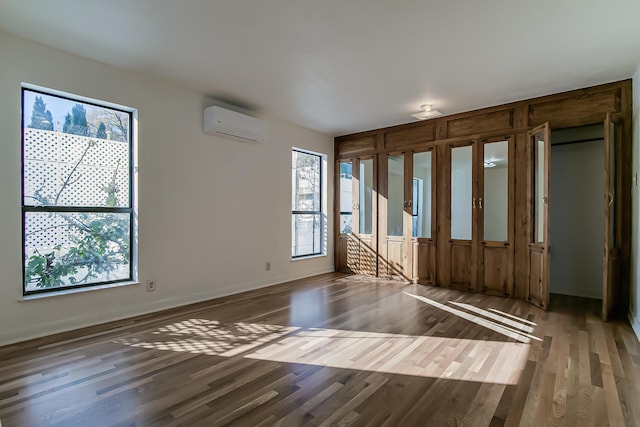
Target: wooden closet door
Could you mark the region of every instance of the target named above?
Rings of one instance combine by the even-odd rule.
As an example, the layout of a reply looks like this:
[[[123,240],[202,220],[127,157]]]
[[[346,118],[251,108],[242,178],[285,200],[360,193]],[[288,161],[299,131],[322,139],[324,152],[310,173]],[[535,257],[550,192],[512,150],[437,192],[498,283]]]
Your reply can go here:
[[[620,169],[618,165],[621,148],[622,129],[621,122],[607,114],[604,124],[604,229],[603,291],[602,310],[602,320],[607,321],[619,308],[617,303],[624,298],[620,298],[621,287],[620,282],[620,246],[621,238],[619,231],[622,219],[618,207],[620,203],[621,188]]]
[[[436,286],[436,216],[437,212],[435,200],[437,181],[436,164],[436,153],[434,149],[429,149],[425,151],[417,151],[407,154],[407,162],[410,166],[410,170],[407,174],[408,186],[410,192],[408,209],[411,215],[410,232],[410,252],[409,256],[412,279],[413,283]]]
[[[336,248],[335,265],[337,271],[374,276],[377,275],[377,241],[376,237],[377,227],[377,194],[375,157],[357,157],[339,160],[336,164],[336,185],[337,193],[335,206],[336,230]]]
[[[379,276],[397,280],[409,280],[409,271],[408,248],[406,233],[408,224],[407,211],[409,209],[406,180],[408,166],[403,153],[389,153],[380,157],[379,204],[379,233],[380,239],[379,252]]]
[[[443,264],[438,269],[445,269],[440,276],[444,278],[445,285],[457,289],[475,291],[477,286],[477,212],[478,206],[477,193],[476,160],[477,154],[473,142],[448,145],[447,156],[448,174],[445,191],[445,203],[447,210],[446,232],[450,235],[444,249],[446,257],[439,257]]]
[[[337,218],[336,225],[336,234],[335,269],[340,272],[351,273],[359,270],[359,245],[353,230],[357,230],[357,224],[354,224],[354,220],[357,216],[354,217],[354,211],[357,213],[357,176],[354,180],[354,159],[344,159],[336,162],[336,199],[335,208],[336,214],[333,218]]]
[[[514,283],[514,195],[513,187],[514,179],[514,155],[513,138],[508,137],[482,141],[479,146],[478,172],[478,196],[477,201],[478,233],[480,240],[478,250],[479,255],[478,266],[478,287],[481,292],[504,296],[513,295]]]
[[[357,259],[358,266],[355,272],[363,275],[374,276],[378,274],[377,220],[378,198],[376,156],[357,157],[354,166],[354,186],[354,198],[356,202],[354,210],[354,233],[355,237],[354,246],[358,245],[356,251],[354,247],[354,257],[357,251]]]
[[[533,304],[547,310],[549,302],[549,243],[549,218],[550,204],[549,197],[550,153],[551,142],[549,125],[546,123],[528,132],[531,160],[530,217],[532,219],[531,240],[529,244],[529,280],[527,284],[526,299]]]

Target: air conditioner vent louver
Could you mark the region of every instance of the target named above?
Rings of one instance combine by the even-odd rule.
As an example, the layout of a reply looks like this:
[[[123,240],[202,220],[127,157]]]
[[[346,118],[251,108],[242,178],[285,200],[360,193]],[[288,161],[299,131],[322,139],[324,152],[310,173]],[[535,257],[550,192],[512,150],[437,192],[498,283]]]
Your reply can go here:
[[[203,115],[203,125],[205,133],[231,139],[247,142],[263,142],[266,140],[267,128],[266,124],[263,120],[221,107],[217,106],[213,106],[205,109]]]

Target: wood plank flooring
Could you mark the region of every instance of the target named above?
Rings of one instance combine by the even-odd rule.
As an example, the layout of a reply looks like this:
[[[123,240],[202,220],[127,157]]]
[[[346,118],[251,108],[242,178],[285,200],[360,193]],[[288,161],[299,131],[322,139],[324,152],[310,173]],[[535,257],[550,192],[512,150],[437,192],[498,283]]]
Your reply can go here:
[[[640,345],[627,322],[600,322],[598,301],[553,295],[549,313],[521,301],[342,274],[328,274],[167,311],[16,344],[0,348],[0,418],[3,427],[22,426],[330,426],[640,426]]]

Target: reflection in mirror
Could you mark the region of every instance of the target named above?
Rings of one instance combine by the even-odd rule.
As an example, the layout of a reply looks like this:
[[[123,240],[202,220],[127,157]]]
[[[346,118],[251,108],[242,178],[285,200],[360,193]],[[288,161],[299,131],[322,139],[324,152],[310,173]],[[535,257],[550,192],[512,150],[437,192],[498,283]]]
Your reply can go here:
[[[508,235],[508,141],[502,141],[484,144],[484,195],[482,204],[484,219],[484,236],[483,240],[490,241],[508,241]]]
[[[431,196],[432,158],[432,152],[413,153],[413,178],[412,201],[412,236],[420,238],[431,238],[431,213],[432,209]]]
[[[545,162],[545,142],[543,138],[543,133],[534,135],[535,173],[535,177],[534,181],[535,185],[535,192],[534,199],[535,203],[534,210],[535,215],[534,230],[534,243],[544,243],[544,239],[545,219],[544,215],[545,209],[545,172],[544,168]]]
[[[465,146],[452,148],[451,153],[451,239],[472,240],[472,146]]]
[[[360,162],[360,175],[359,198],[360,216],[359,218],[360,226],[359,234],[372,234],[373,196],[373,159],[367,159]]]
[[[387,235],[392,236],[403,236],[403,230],[404,196],[404,155],[388,156],[388,168],[387,219]]]
[[[353,207],[352,192],[352,162],[340,162],[339,167],[340,165],[340,196],[340,233],[352,233],[352,211]]]

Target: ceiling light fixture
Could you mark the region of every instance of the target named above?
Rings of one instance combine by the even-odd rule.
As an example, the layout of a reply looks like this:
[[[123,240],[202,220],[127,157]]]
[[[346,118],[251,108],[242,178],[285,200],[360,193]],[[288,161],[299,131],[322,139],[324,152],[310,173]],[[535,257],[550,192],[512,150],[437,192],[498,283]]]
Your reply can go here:
[[[419,120],[423,120],[436,117],[442,115],[440,111],[432,109],[432,105],[428,104],[423,104],[425,105],[421,105],[422,111],[412,114],[410,115],[413,117]]]
[[[495,162],[489,161],[484,161],[484,167],[487,168],[492,168],[497,166]]]

